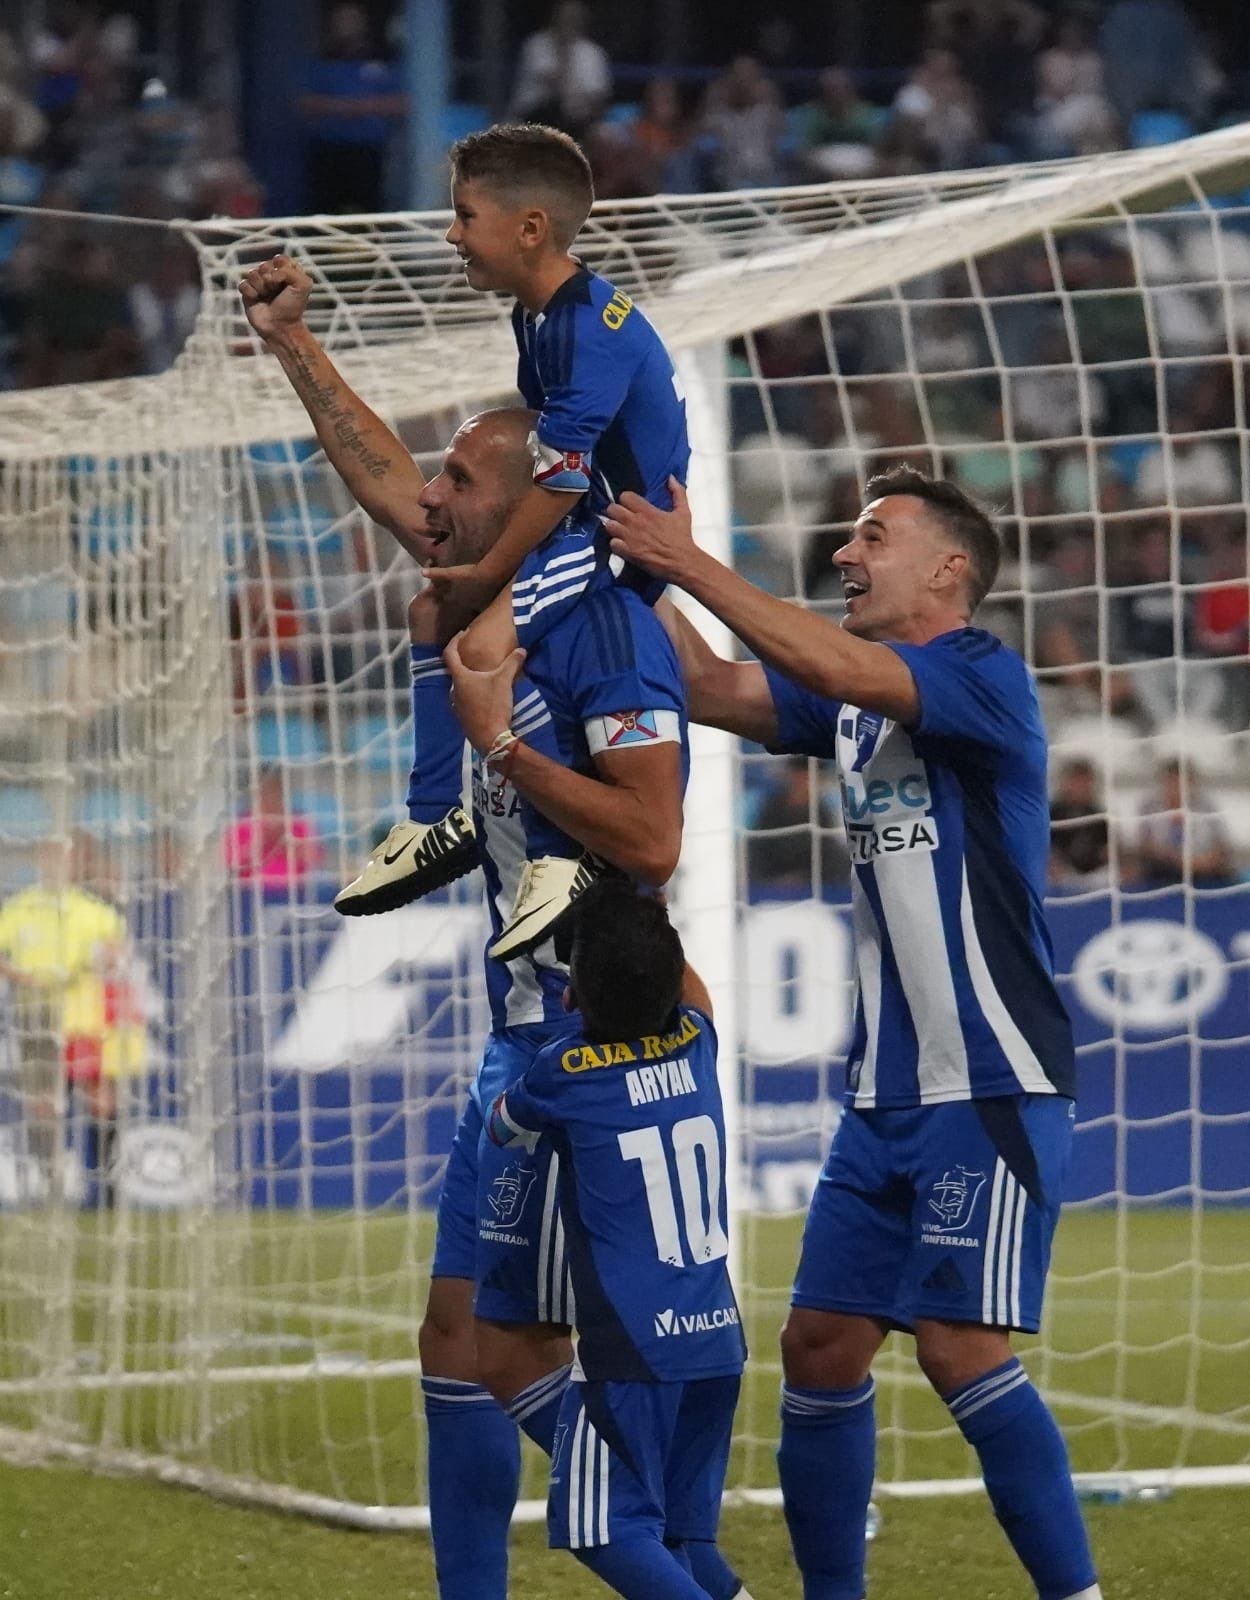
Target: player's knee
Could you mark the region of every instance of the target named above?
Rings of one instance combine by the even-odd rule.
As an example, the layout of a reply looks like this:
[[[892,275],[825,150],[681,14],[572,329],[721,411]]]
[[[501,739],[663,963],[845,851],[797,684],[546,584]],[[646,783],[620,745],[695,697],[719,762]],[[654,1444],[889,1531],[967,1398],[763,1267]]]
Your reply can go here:
[[[781,1349],[784,1375],[787,1381],[800,1387],[846,1389],[858,1387],[867,1378],[879,1339],[858,1326],[867,1320],[793,1307],[781,1332]]]
[[[418,1349],[423,1370],[431,1376],[478,1381],[472,1310],[472,1285],[467,1285],[468,1295],[459,1292],[459,1280],[434,1279],[424,1317],[418,1331]]]
[[[920,1322],[916,1328],[916,1348],[918,1365],[938,1395],[948,1395],[1010,1359],[1012,1353],[1008,1336],[1004,1331],[970,1324],[948,1324],[937,1322]]]

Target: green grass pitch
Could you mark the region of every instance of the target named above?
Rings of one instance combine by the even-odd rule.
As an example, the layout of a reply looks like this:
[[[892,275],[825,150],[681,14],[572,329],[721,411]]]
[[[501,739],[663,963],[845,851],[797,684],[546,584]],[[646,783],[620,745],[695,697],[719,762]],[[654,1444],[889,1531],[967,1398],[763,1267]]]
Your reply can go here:
[[[1245,1211],[1070,1212],[1060,1230],[1044,1348],[1021,1340],[1026,1359],[1053,1398],[1079,1469],[1243,1463],[1250,1454],[1250,1218]],[[217,1600],[433,1596],[428,1542],[422,1535],[354,1533],[266,1511],[240,1508],[148,1481],[93,1476],[72,1467],[0,1467],[0,1600]],[[320,1493],[404,1504],[424,1496],[417,1378],[410,1372],[371,1382],[332,1367],[312,1381],[88,1388],[74,1395],[67,1436],[86,1442],[105,1434],[172,1454],[197,1437],[203,1459],[228,1472],[255,1471]],[[217,1366],[303,1361],[315,1350],[343,1359],[411,1360],[429,1230],[408,1218],[278,1217],[251,1219],[245,1231],[217,1218],[216,1262],[214,1306]],[[186,1362],[205,1330],[193,1317],[197,1289],[173,1219],[152,1217],[80,1227],[69,1239],[75,1255],[73,1355],[88,1374],[112,1337],[130,1367],[169,1368]],[[1088,1507],[1107,1600],[1250,1600],[1250,1490],[1189,1489],[1161,1502]],[[870,1561],[872,1600],[1027,1600],[1029,1592],[981,1496],[898,1501],[881,1494],[885,1524]],[[775,1483],[776,1339],[798,1243],[794,1219],[754,1218],[745,1245],[753,1361],[743,1395],[732,1479],[738,1485]],[[879,1364],[880,1479],[970,1476],[974,1467],[938,1404],[917,1380],[906,1340]],[[30,1374],[40,1315],[34,1291],[46,1242],[31,1216],[0,1218],[0,1325],[7,1331],[0,1380]],[[798,1600],[779,1510],[729,1506],[723,1540],[758,1600]],[[566,1556],[546,1553],[539,1525],[516,1531],[513,1592],[562,1600],[605,1592]],[[0,1426],[29,1428],[36,1401],[0,1382]],[[524,1493],[541,1494],[540,1463],[530,1460]]]

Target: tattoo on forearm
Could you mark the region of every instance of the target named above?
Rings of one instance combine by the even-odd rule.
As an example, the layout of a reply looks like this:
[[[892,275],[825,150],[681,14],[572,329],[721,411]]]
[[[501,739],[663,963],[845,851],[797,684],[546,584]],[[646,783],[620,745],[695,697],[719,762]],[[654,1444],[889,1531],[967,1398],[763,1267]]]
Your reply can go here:
[[[345,451],[357,457],[364,469],[375,479],[383,478],[391,469],[392,463],[387,455],[370,447],[356,426],[347,408],[338,402],[333,384],[318,382],[304,353],[296,351],[292,355],[295,386],[313,410],[325,416],[333,428],[334,434]]]

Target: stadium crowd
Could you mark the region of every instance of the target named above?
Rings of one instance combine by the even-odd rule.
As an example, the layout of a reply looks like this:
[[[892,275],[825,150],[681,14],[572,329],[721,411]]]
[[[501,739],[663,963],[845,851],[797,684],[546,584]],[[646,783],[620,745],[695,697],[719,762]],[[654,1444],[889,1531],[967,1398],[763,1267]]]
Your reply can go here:
[[[1009,506],[1005,571],[982,619],[1036,664],[1057,757],[1055,882],[1155,882],[1137,813],[1147,803],[1163,833],[1177,724],[1185,718],[1188,796],[1237,787],[1238,733],[1250,724],[1250,605],[1237,419],[1246,407],[1244,371],[1228,359],[1227,311],[1216,290],[1186,286],[1212,270],[1210,230],[1103,230],[1068,236],[1054,258],[1038,243],[981,260],[976,283],[962,266],[910,283],[902,294],[775,326],[737,344],[731,354],[735,540],[740,565],[769,588],[819,604],[837,598],[830,556],[857,507],[861,477],[899,460],[946,472],[994,506]],[[658,71],[626,96],[581,4],[561,3],[518,53],[509,113],[559,124],[585,140],[604,197],[927,172],[1167,141],[1237,116],[1239,83],[1220,68],[1226,53],[1175,0],[1128,0],[1047,10],[1026,0],[931,0],[916,31],[915,60],[890,81],[806,62],[783,25],[762,29],[759,50],[715,70]],[[152,78],[138,26],[123,8],[66,0],[31,37],[0,32],[0,203],[160,219],[261,213],[266,203],[222,103],[180,101]],[[382,573],[366,617],[371,542],[332,483],[311,463],[296,496],[286,455],[257,447],[255,464],[270,522],[268,563],[241,551],[233,594],[237,703],[252,712],[261,763],[299,752],[310,773],[324,750],[327,691],[353,686],[362,708],[348,744],[390,782],[387,696],[403,696],[402,651],[376,656],[377,627],[396,640],[402,631],[403,581]],[[0,386],[25,387],[158,372],[172,361],[195,321],[196,262],[171,235],[0,212]],[[375,11],[334,3],[295,114],[306,128],[308,208],[371,209],[391,199],[404,99]],[[759,759],[746,762],[745,821],[767,830],[750,861],[759,883],[841,882],[835,795]],[[1069,852],[1085,803],[1120,820],[1104,845]],[[1250,237],[1236,225],[1221,230],[1224,269],[1250,273]],[[300,787],[301,807],[333,828],[335,802],[313,783]],[[1239,838],[1216,865],[1235,873],[1250,842]],[[1094,762],[1090,798],[1065,763]],[[317,535],[314,571],[298,520],[312,517]],[[1250,336],[1246,308],[1236,306],[1236,341]],[[1142,278],[1173,288],[1146,296],[1134,290]]]

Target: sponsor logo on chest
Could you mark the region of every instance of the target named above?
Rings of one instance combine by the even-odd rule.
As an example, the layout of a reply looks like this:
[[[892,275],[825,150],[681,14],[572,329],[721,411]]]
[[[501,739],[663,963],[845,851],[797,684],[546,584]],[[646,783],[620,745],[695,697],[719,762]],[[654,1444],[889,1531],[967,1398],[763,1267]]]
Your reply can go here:
[[[854,865],[865,866],[886,858],[903,854],[935,851],[939,844],[937,822],[931,814],[932,799],[927,768],[914,749],[906,731],[881,715],[847,706],[839,718],[837,753],[844,821],[850,857]]]

